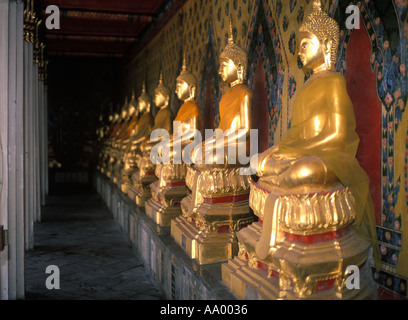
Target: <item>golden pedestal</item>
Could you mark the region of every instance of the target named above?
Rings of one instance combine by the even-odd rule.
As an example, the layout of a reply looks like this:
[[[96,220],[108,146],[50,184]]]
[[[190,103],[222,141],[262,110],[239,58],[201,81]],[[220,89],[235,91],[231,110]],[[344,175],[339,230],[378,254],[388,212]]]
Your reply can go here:
[[[251,206],[261,220],[243,229],[237,233],[239,244],[239,256],[222,265],[222,280],[239,299],[247,299],[370,299],[374,297],[375,288],[372,280],[368,258],[371,244],[357,235],[354,231],[352,225],[355,216],[354,207],[354,199],[348,189],[343,187],[324,192],[304,195],[282,195],[277,198],[275,213],[280,216],[279,234],[280,240],[269,251],[266,257],[262,259],[258,257],[256,246],[266,228],[263,224],[263,208],[269,192],[256,183],[252,183],[250,201]],[[346,285],[347,276],[346,270],[348,266],[357,266],[360,271],[360,278],[359,289],[348,289]]]
[[[144,207],[147,200],[151,198],[151,193],[150,186],[153,182],[157,181],[157,177],[155,175],[155,165],[151,162],[150,157],[150,152],[145,152],[138,162],[139,164],[138,166],[139,170],[136,170],[132,175],[132,181],[134,186],[131,191],[135,193],[135,202],[137,206]]]
[[[187,196],[188,189],[187,189],[185,181],[186,171],[186,164],[157,164],[155,170],[156,177],[160,179],[150,185],[151,195],[152,197],[146,202],[145,206],[146,214],[160,226],[170,226],[172,220],[177,217],[182,213],[181,208],[181,202],[183,198]]]
[[[175,241],[186,251],[190,258],[196,259],[199,265],[226,261],[238,253],[238,244],[235,232],[254,221],[255,217],[249,207],[249,176],[239,175],[239,168],[216,170],[218,169],[201,171],[190,165],[187,170],[186,183],[191,193],[181,201],[182,215],[171,222],[171,234]]]

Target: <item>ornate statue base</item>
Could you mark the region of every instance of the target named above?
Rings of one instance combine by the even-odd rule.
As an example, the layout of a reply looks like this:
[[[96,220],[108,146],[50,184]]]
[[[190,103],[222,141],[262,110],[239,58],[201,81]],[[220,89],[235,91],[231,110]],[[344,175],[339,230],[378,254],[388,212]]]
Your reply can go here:
[[[146,214],[160,226],[170,226],[172,220],[179,216],[182,213],[181,208],[181,202],[183,198],[187,196],[188,189],[187,189],[185,181],[186,171],[186,164],[157,164],[155,170],[156,177],[160,179],[150,185],[151,193],[152,198],[148,200],[145,205]]]
[[[267,191],[259,183],[251,182],[250,205],[261,220],[238,232],[239,248],[239,255],[222,266],[222,280],[239,299],[370,299],[374,297],[375,288],[372,279],[368,258],[371,244],[357,235],[351,225],[355,217],[353,196],[347,188],[341,187],[321,192],[298,195],[284,194],[278,190]],[[257,244],[261,239],[265,230],[263,214],[267,198],[272,193],[277,194],[273,212],[280,218],[279,231],[276,237],[280,239],[261,260],[258,255]],[[347,267],[352,265],[359,267],[360,273],[360,289],[347,289],[346,280],[349,275],[345,274]]]
[[[114,184],[116,184],[118,188],[122,190],[123,179],[122,174],[123,164],[117,163],[115,167],[114,168],[112,176],[112,180]]]
[[[137,206],[144,207],[147,200],[151,199],[151,191],[150,186],[153,182],[157,181],[157,177],[155,175],[155,165],[151,162],[150,157],[150,152],[145,152],[138,162],[139,163],[138,167],[132,175],[132,180],[133,186],[128,188],[128,194],[131,199],[134,199]]]
[[[133,167],[135,168],[124,169],[122,175],[121,183],[120,188],[123,193],[129,195],[129,190],[132,185],[131,179],[134,169],[138,168],[137,167]]]
[[[200,170],[190,165],[187,169],[186,183],[191,193],[181,201],[182,215],[171,221],[171,235],[174,239],[187,253],[191,259],[195,259],[199,265],[226,261],[238,253],[238,244],[236,236],[236,232],[254,221],[255,217],[249,207],[249,176],[239,175],[239,168],[222,169]]]

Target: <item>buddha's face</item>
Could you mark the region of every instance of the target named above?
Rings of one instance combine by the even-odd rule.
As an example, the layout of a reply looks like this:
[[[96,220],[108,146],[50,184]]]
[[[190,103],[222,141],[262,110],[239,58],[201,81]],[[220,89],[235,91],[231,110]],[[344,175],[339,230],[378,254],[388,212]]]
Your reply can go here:
[[[233,61],[229,59],[221,59],[220,62],[219,75],[221,76],[222,80],[228,83],[234,82],[234,81],[238,80],[238,71],[237,67]]]
[[[134,114],[136,110],[137,109],[133,106],[135,105],[129,105],[129,109],[128,113],[130,117],[131,116],[134,115]]]
[[[322,45],[316,36],[309,32],[300,32],[299,37],[299,57],[301,61],[304,66],[309,69],[314,69],[320,66],[325,63],[325,51]]]
[[[121,117],[123,119],[125,119],[127,115],[127,110],[122,110]]]
[[[167,100],[165,96],[161,93],[160,92],[156,92],[154,99],[154,102],[157,107],[161,107],[165,104]]]
[[[184,100],[190,97],[190,88],[188,84],[184,81],[177,81],[176,88],[175,92],[179,100]]]
[[[147,109],[147,105],[145,101],[143,99],[139,99],[138,102],[138,108],[140,113],[142,113]]]

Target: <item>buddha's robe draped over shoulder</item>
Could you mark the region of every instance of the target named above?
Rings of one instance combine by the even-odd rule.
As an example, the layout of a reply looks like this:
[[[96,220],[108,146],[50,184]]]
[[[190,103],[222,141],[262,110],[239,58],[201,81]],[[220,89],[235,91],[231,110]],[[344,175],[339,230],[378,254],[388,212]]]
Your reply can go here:
[[[246,85],[242,84],[238,84],[230,88],[222,97],[219,105],[220,117],[220,122],[218,128],[225,131],[231,128],[231,124],[238,113],[242,102],[247,95],[252,95],[251,91]]]
[[[357,232],[363,237],[373,243],[374,252],[378,250],[376,232],[374,208],[369,189],[369,180],[367,174],[361,167],[356,157],[359,142],[359,138],[355,130],[356,124],[353,106],[347,92],[345,80],[341,73],[331,72],[323,76],[309,79],[296,95],[293,106],[293,117],[291,127],[284,136],[279,145],[279,153],[293,153],[303,156],[316,156],[322,159],[330,169],[334,171],[342,184],[350,189],[356,201],[356,219],[354,225]],[[318,121],[316,115],[326,115],[328,119],[333,114],[337,115],[346,126],[342,126],[344,141],[332,140],[318,144],[314,147],[305,143],[309,139],[319,140],[319,135],[315,136],[310,131],[312,121]],[[325,134],[325,127],[320,133]]]
[[[159,110],[154,120],[154,125],[152,129],[152,131],[156,129],[164,129],[168,131],[170,135],[174,129],[172,129],[173,125],[173,114],[171,110],[167,107],[164,108]]]
[[[122,139],[124,140],[129,138],[131,136],[132,132],[135,128],[138,123],[138,118],[136,115],[130,122],[125,131],[124,132]]]
[[[195,117],[198,117],[197,122],[197,123],[201,123],[201,112],[199,106],[198,101],[194,100],[190,101],[188,101],[183,104],[180,108],[174,121],[186,122],[190,120]]]
[[[144,137],[148,136],[151,132],[154,124],[154,119],[150,112],[147,112],[142,115],[137,124],[138,125],[136,134],[132,137],[132,139],[137,140]]]

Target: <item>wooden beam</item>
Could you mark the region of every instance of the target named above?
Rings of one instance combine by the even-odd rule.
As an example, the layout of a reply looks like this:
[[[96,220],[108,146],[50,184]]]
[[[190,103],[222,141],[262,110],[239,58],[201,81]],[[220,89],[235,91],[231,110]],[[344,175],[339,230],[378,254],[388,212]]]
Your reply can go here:
[[[142,14],[155,15],[157,11],[163,2],[163,0],[151,0],[147,1],[127,0],[116,1],[108,0],[72,0],[68,1],[62,0],[41,0],[41,7],[45,8],[50,5],[56,5],[60,10],[65,9],[77,9],[89,11],[114,12],[131,13]]]
[[[120,53],[106,53],[86,52],[81,52],[61,51],[49,51],[47,56],[66,57],[75,57],[96,58],[119,58],[117,59],[123,58],[124,55]]]
[[[60,22],[60,29],[47,30],[48,34],[82,35],[101,36],[137,37],[146,25],[146,23],[140,22],[136,23],[127,21],[118,21],[116,20],[107,22],[106,20],[97,20],[72,17],[66,17],[62,16]]]
[[[132,43],[136,42],[138,38],[136,37],[132,37],[110,36],[104,36],[82,35],[76,35],[50,34],[46,34],[46,37],[45,35],[47,41],[73,41],[96,42],[101,42],[128,43]]]
[[[153,17],[149,15],[141,14],[130,14],[116,13],[104,12],[84,11],[64,9],[59,11],[62,17],[70,17],[87,19],[94,20],[124,21],[133,22],[138,22],[149,23],[153,21]],[[45,18],[49,15],[43,10],[41,15]]]

